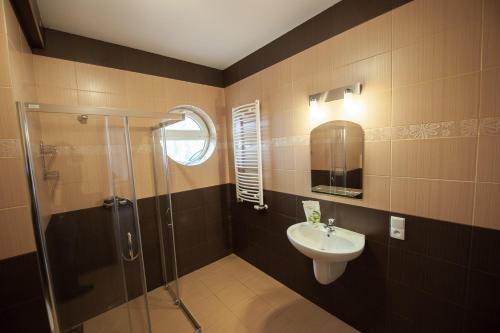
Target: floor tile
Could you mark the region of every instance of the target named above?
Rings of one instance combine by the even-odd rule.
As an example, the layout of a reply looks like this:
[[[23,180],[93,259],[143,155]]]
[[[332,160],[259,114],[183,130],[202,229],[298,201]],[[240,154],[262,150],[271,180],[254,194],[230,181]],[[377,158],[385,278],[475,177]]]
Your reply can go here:
[[[348,325],[250,264],[233,254],[180,278],[179,283],[181,298],[192,314],[201,325],[204,333],[333,333],[352,333],[357,331]],[[85,323],[85,333],[139,333],[146,332],[147,317],[143,298],[139,297],[128,304],[117,307]],[[150,316],[153,333],[162,332],[191,333],[194,329],[189,320],[174,303],[168,292],[163,286],[148,293]]]

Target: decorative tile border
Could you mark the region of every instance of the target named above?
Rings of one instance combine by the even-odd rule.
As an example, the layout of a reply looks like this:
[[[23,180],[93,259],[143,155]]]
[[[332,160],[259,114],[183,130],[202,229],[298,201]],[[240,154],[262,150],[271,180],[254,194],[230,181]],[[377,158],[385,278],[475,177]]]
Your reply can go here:
[[[442,138],[465,137],[477,137],[478,134],[485,135],[500,135],[500,117],[493,117],[491,118],[462,120],[420,124],[415,124],[402,126],[374,128],[364,129],[365,141],[369,142],[376,141],[403,140],[412,140]],[[280,137],[262,141],[263,149],[268,151],[272,147],[295,146],[309,146],[310,135],[301,135],[299,136]]]
[[[500,135],[500,117],[493,117],[491,118],[487,118],[481,119],[480,124],[480,131],[479,131],[481,135]]]
[[[21,156],[21,148],[19,140],[15,139],[0,139],[0,157],[5,158],[16,158]]]
[[[391,139],[393,140],[416,139],[441,138],[452,137],[472,137],[477,136],[478,130],[478,119],[468,119],[470,120],[453,121],[413,125],[394,127],[392,128]]]
[[[485,126],[489,132],[497,131],[500,135],[500,121],[491,120],[479,123],[478,119],[471,119],[456,121],[452,121],[420,124],[408,125],[403,126],[368,129],[365,130],[365,141],[407,140],[440,138],[461,137],[476,137],[480,131],[479,126],[482,132]]]
[[[364,129],[365,137],[365,141],[387,141],[391,139],[391,129],[390,127],[387,127],[383,128]]]

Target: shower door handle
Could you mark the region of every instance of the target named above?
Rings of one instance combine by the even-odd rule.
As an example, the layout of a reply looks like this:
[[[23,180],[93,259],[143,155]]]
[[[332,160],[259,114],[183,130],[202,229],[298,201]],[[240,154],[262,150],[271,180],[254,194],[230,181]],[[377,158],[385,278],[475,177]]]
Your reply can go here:
[[[167,208],[166,213],[165,211],[165,215],[167,219],[169,218],[170,208]],[[173,226],[172,222],[168,223],[167,224],[168,227],[172,227]]]
[[[128,258],[124,256],[123,255],[123,259],[130,262],[135,260],[138,256],[138,254],[135,254],[134,256],[134,251],[132,234],[129,231],[127,234],[128,253],[129,257]]]

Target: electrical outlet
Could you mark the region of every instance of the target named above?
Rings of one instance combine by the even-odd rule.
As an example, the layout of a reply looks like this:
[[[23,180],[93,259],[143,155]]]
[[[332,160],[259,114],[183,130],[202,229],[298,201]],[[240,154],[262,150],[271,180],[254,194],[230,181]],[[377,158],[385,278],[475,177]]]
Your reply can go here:
[[[405,238],[405,218],[395,216],[391,216],[390,223],[390,237],[402,240],[406,239]]]

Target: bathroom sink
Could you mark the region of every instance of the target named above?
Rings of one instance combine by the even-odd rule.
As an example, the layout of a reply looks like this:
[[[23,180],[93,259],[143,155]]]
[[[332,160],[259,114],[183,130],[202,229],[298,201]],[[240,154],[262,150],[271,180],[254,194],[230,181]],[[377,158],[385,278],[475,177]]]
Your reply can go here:
[[[328,284],[332,282],[342,275],[345,270],[348,261],[355,259],[362,253],[365,243],[365,236],[361,234],[342,228],[334,227],[333,231],[329,231],[324,224],[314,225],[308,222],[302,222],[290,226],[287,230],[287,237],[294,247],[303,254],[313,259],[313,266],[316,279],[323,284]]]

